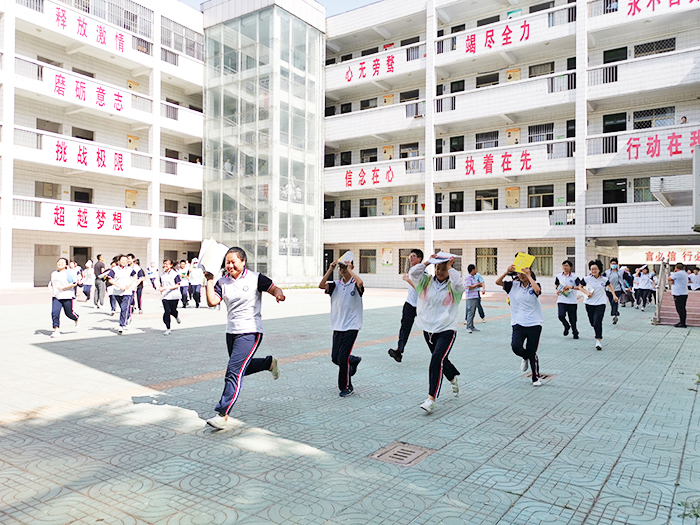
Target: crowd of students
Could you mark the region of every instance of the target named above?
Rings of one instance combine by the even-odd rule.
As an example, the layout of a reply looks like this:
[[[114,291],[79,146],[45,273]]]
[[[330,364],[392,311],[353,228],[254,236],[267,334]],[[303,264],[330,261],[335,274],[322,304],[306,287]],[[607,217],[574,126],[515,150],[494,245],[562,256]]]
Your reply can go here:
[[[285,300],[285,294],[268,276],[247,269],[247,254],[237,246],[228,250],[224,260],[224,276],[216,276],[200,268],[196,259],[176,263],[166,258],[160,274],[153,263],[145,272],[133,254],[116,256],[107,269],[101,254],[93,266],[89,261],[84,268],[60,258],[49,282],[54,295],[52,312],[54,337],[58,334],[61,309],[78,327],[79,319],[72,306],[77,288],[81,286],[88,300],[94,286],[94,304],[98,309],[103,305],[105,293],[110,299],[113,316],[120,306],[119,334],[129,325],[136,308],[142,313],[141,294],[146,278],[162,296],[166,334],[170,334],[171,318],[181,322],[177,308],[180,301],[185,308],[192,299],[199,308],[203,286],[208,307],[227,306],[226,342],[229,359],[221,398],[214,409],[216,414],[206,422],[216,429],[225,429],[231,409],[240,395],[243,376],[269,370],[275,380],[280,376],[276,357],[254,358],[263,336],[261,313],[261,294],[269,292],[279,303]],[[485,321],[480,302],[486,284],[471,263],[464,278],[454,267],[455,255],[441,252],[424,261],[422,250],[413,249],[409,258],[410,268],[404,279],[408,284],[408,294],[403,309],[397,347],[389,349],[389,355],[400,364],[414,321],[422,330],[431,356],[428,372],[428,396],[420,406],[427,414],[434,411],[444,377],[450,382],[453,395],[459,396],[458,370],[448,358],[456,340],[460,302],[467,293],[466,330],[475,333],[474,319],[477,309]],[[584,295],[584,306],[594,334],[596,350],[602,350],[603,328],[606,306],[610,304],[613,325],[619,321],[619,305],[629,301],[642,310],[653,299],[657,280],[648,267],[641,267],[632,275],[613,258],[607,271],[600,260],[589,261],[589,275],[580,277],[573,273],[573,264],[568,259],[562,263],[562,272],[555,277],[558,313],[566,336],[580,337],[577,315],[579,292]],[[332,263],[318,285],[330,298],[332,341],[331,361],[337,366],[339,397],[347,397],[354,393],[353,379],[363,358],[352,353],[363,322],[364,282],[354,271],[354,254],[347,251],[340,259]],[[520,371],[531,370],[532,386],[541,386],[540,365],[537,353],[544,320],[540,299],[542,289],[530,267],[517,272],[513,265],[494,281],[508,296],[511,319],[511,350],[521,359]],[[689,288],[700,289],[700,281],[688,276],[679,262],[668,279],[681,321],[676,326],[685,327],[685,303]],[[330,279],[337,266],[340,279]]]

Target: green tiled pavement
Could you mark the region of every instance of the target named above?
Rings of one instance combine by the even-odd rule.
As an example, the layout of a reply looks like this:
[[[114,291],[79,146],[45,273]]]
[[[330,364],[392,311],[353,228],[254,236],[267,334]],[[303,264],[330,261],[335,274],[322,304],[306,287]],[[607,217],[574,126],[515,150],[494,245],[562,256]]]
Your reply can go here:
[[[283,361],[278,382],[265,373],[247,377],[228,431],[212,432],[205,424],[222,390],[222,377],[187,380],[154,390],[146,387],[221,370],[226,364],[222,311],[186,309],[183,323],[164,338],[158,301],[149,295],[144,316],[136,316],[133,328],[121,337],[113,333],[117,319],[79,303],[84,326],[55,340],[48,339],[48,303],[1,306],[4,366],[0,374],[0,497],[0,523],[51,524],[83,523],[400,524],[696,524],[696,518],[680,517],[682,501],[700,505],[700,417],[695,380],[700,368],[700,330],[651,326],[649,313],[625,308],[616,327],[606,317],[602,352],[596,352],[583,307],[579,306],[581,340],[564,338],[554,308],[545,308],[545,327],[539,350],[541,372],[549,376],[541,388],[533,388],[510,349],[510,322],[502,295],[486,301],[487,323],[477,323],[480,333],[468,334],[461,328],[450,357],[460,371],[461,394],[456,398],[445,387],[431,416],[418,407],[427,394],[428,350],[420,335],[411,338],[401,365],[388,358],[386,340],[397,333],[404,293],[367,291],[364,326],[354,352],[364,358],[354,379],[356,394],[343,400],[337,396],[336,369],[328,356],[307,355],[329,349],[331,339],[327,299],[319,290],[290,291],[288,303],[264,306],[265,337],[257,356],[274,355]],[[373,461],[367,456],[396,440],[437,450],[413,468]]]

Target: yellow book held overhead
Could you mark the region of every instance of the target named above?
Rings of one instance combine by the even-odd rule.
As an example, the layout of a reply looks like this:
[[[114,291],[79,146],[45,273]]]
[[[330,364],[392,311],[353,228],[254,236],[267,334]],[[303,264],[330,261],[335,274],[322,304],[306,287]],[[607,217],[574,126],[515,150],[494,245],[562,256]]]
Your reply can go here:
[[[530,268],[536,257],[534,256],[520,252],[516,256],[514,264],[515,272],[522,273],[523,268]]]

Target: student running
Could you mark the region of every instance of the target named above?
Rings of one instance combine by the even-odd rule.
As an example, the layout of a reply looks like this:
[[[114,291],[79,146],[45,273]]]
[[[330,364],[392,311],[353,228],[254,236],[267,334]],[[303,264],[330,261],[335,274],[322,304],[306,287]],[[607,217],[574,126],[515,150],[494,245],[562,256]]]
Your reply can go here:
[[[331,327],[333,331],[331,361],[339,367],[338,379],[339,397],[346,397],[353,394],[354,390],[351,378],[356,372],[362,357],[351,355],[352,350],[363,321],[363,307],[362,296],[364,292],[363,281],[354,272],[353,253],[348,251],[344,255],[340,261],[334,261],[324,275],[318,287],[331,297]],[[339,266],[340,280],[328,282],[336,266]]]
[[[262,293],[266,292],[275,297],[278,303],[285,300],[284,293],[265,275],[246,269],[247,256],[243,248],[233,247],[228,250],[225,257],[226,274],[214,283],[214,276],[207,271],[206,296],[208,306],[213,307],[224,301],[227,308],[226,340],[229,357],[223,393],[215,409],[217,415],[207,420],[207,424],[219,430],[225,429],[229,414],[240,393],[243,376],[267,370],[271,371],[274,380],[279,378],[277,359],[270,355],[265,358],[254,358],[263,336],[261,313]]]
[[[587,296],[584,301],[590,324],[594,329],[596,342],[595,346],[598,351],[602,350],[603,327],[603,322],[607,300],[606,291],[610,294],[612,303],[617,305],[618,296],[609,279],[602,274],[603,266],[600,260],[589,261],[590,275],[581,280],[581,286],[580,290]]]
[[[502,287],[508,295],[510,304],[512,333],[511,347],[513,352],[522,359],[521,364],[521,371],[526,372],[529,364],[531,371],[532,385],[536,387],[541,386],[538,357],[537,353],[544,320],[539,297],[542,291],[536,280],[536,275],[528,268],[523,268],[522,273],[515,272],[515,268],[512,264],[506,272],[497,279],[495,284]],[[511,282],[502,280],[509,275],[514,278]]]
[[[416,315],[417,299],[417,293],[413,284],[407,274],[402,277],[408,284],[408,294],[405,302],[403,308],[397,348],[388,350],[388,355],[400,363],[402,360],[402,356],[413,326]],[[409,258],[409,269],[422,262],[423,256],[423,252],[418,249],[412,249]]]
[[[461,274],[452,267],[455,259],[452,254],[441,252],[433,256],[425,263],[418,263],[410,269],[409,276],[418,293],[417,312],[417,324],[423,330],[425,340],[432,355],[429,367],[429,381],[428,398],[419,406],[429,414],[433,412],[440,390],[443,375],[451,382],[454,396],[460,394],[457,377],[460,373],[447,357],[454,345],[459,314],[459,306],[465,289]],[[429,264],[435,264],[435,276],[431,275],[425,270]]]
[[[130,316],[131,303],[133,296],[133,292],[132,288],[136,281],[136,273],[132,268],[128,266],[128,259],[126,255],[120,255],[118,258],[118,265],[113,267],[108,273],[109,279],[109,283],[114,286],[113,294],[120,307],[120,316],[118,332],[121,335],[126,328],[128,320]]]
[[[59,258],[57,262],[57,270],[52,272],[49,284],[49,288],[52,292],[53,296],[52,301],[52,321],[53,331],[50,337],[55,338],[60,335],[60,315],[62,309],[68,318],[75,322],[75,327],[78,328],[79,324],[79,316],[73,311],[73,306],[77,282],[73,274],[68,271],[68,260],[64,258]]]
[[[172,260],[168,259],[163,261],[163,272],[160,278],[160,285],[159,290],[162,295],[162,302],[164,311],[163,320],[166,327],[164,335],[169,335],[171,332],[171,322],[170,318],[174,317],[177,323],[181,325],[181,320],[178,314],[177,308],[178,302],[181,298],[180,291],[180,277],[179,272],[174,269]]]
[[[573,334],[573,339],[579,339],[579,333],[577,327],[577,301],[578,297],[577,290],[580,286],[580,280],[572,271],[573,265],[571,261],[565,260],[562,264],[562,273],[556,276],[555,280],[555,284],[557,296],[558,318],[564,327],[563,334],[566,338],[571,330]]]

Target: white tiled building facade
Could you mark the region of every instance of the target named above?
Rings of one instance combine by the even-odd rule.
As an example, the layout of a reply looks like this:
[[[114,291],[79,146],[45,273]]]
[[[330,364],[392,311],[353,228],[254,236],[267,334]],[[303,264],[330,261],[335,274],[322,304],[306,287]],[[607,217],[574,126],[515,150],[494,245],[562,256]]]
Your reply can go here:
[[[203,103],[202,98],[204,46],[202,14],[177,1],[140,3],[129,0],[6,0],[0,3],[2,108],[0,250],[0,288],[45,285],[59,255],[82,262],[101,253],[108,262],[117,253],[134,252],[144,266],[167,258],[185,258],[198,251],[202,236],[201,200],[203,171],[202,160]]]
[[[700,235],[692,232],[691,180],[691,148],[700,141],[700,3],[687,0],[510,1],[385,0],[327,19],[324,248],[326,264],[347,249],[354,251],[363,280],[371,286],[401,287],[410,248],[420,248],[429,253],[439,249],[461,254],[460,267],[474,262],[490,283],[505,270],[519,250],[537,256],[535,268],[548,291],[564,259],[574,260],[580,274],[591,258],[616,256],[624,246],[685,246],[696,249],[676,259],[700,266]]]

